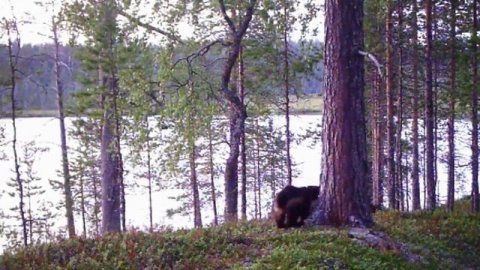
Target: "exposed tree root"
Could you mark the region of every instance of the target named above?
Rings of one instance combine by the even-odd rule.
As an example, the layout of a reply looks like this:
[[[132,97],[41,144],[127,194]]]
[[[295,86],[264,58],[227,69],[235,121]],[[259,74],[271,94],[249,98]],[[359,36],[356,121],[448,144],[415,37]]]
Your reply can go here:
[[[395,254],[403,256],[407,261],[411,263],[415,263],[424,260],[421,256],[414,254],[409,250],[407,245],[403,243],[396,242],[390,238],[387,234],[379,231],[375,231],[371,229],[354,227],[349,230],[348,236],[358,243],[362,245],[370,247],[378,250],[381,252],[391,252]]]

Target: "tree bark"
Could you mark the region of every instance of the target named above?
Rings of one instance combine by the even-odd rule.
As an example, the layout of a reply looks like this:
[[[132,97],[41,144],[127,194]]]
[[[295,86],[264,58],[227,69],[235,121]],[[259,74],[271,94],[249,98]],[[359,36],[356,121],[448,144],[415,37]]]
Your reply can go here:
[[[393,48],[393,24],[392,17],[393,9],[390,3],[389,5],[386,17],[386,68],[386,84],[387,106],[387,145],[388,149],[387,160],[387,173],[388,193],[389,207],[392,209],[396,209],[396,187],[395,154],[395,136],[394,113],[394,91]]]
[[[409,197],[410,197],[409,183],[409,179],[408,175],[405,175],[405,202],[406,206],[405,211],[409,211],[410,209]],[[408,160],[409,155],[404,155],[404,163],[406,168],[410,168],[409,163],[409,158]]]
[[[63,100],[63,85],[61,79],[60,57],[59,52],[59,46],[57,26],[55,19],[52,19],[52,24],[54,47],[54,62],[55,86],[57,94],[58,118],[59,118],[61,143],[62,163],[64,183],[65,206],[66,210],[67,226],[68,233],[70,238],[74,237],[76,235],[73,211],[73,201],[71,187],[71,179],[68,160],[68,152],[66,135],[65,120]]]
[[[415,211],[420,210],[420,190],[419,167],[419,136],[418,129],[419,107],[418,100],[419,102],[418,75],[418,31],[417,18],[418,10],[417,1],[415,0],[413,3],[412,11],[413,15],[412,25],[413,33],[413,43],[412,62],[413,83],[412,106],[412,210]]]
[[[286,157],[287,173],[288,185],[292,185],[292,163],[290,151],[291,140],[290,123],[290,115],[289,82],[289,59],[288,52],[289,54],[288,37],[288,33],[289,27],[288,20],[289,16],[286,1],[284,7],[284,17],[285,15],[284,22],[284,50],[283,54],[284,58],[284,77],[285,99],[285,103],[286,133]]]
[[[374,84],[374,115],[373,138],[374,147],[373,160],[373,173],[372,177],[373,181],[372,195],[372,204],[375,209],[380,209],[383,203],[383,180],[384,176],[383,171],[383,161],[384,157],[383,140],[383,136],[384,132],[382,122],[383,124],[382,109],[382,80],[381,75],[377,71],[374,76],[375,79]]]
[[[437,172],[438,143],[438,81],[438,62],[437,58],[435,54],[435,45],[433,41],[437,40],[438,29],[437,18],[437,9],[434,5],[432,8],[432,19],[431,17],[432,25],[432,50],[431,48],[432,56],[432,85],[433,107],[433,150],[433,177],[435,185],[436,190],[435,194],[439,194],[437,182],[438,177]]]
[[[229,113],[230,131],[230,151],[229,156],[226,163],[225,172],[225,221],[237,221],[238,217],[237,215],[238,209],[238,167],[239,147],[241,140],[241,133],[244,128],[244,124],[245,118],[237,113],[234,108],[231,108]]]
[[[99,235],[100,233],[100,221],[99,214],[100,210],[101,202],[98,200],[100,196],[98,196],[100,191],[99,190],[99,186],[101,186],[101,183],[97,183],[99,179],[95,177],[93,180],[93,184],[94,204],[93,219],[95,230],[96,235]]]
[[[363,0],[340,1],[327,0],[326,5],[325,72],[324,76],[326,85],[325,89],[324,100],[322,143],[323,147],[322,154],[321,187],[320,203],[316,208],[313,218],[315,223],[337,225],[357,225],[370,226],[372,222],[370,211],[368,187],[369,178],[368,171],[366,135],[365,107],[363,98],[364,94],[364,59],[359,53],[364,47],[363,22]]]
[[[149,217],[150,231],[153,231],[153,212],[152,191],[153,191],[152,184],[152,176],[151,155],[150,134],[149,121],[148,116],[145,117],[146,132],[146,136],[147,158],[147,173],[148,185],[149,207]]]
[[[472,155],[471,159],[472,167],[472,182],[471,203],[471,207],[472,211],[476,212],[480,212],[480,201],[479,194],[478,177],[479,157],[478,134],[478,72],[477,49],[477,33],[478,29],[477,6],[477,0],[473,0],[473,20],[472,43],[472,75],[473,79],[471,99],[471,106],[472,138],[471,147]]]
[[[103,112],[101,142],[101,159],[102,181],[102,234],[121,231],[121,176],[119,154],[118,152],[121,146],[117,145],[118,139],[115,137],[118,126],[116,122],[117,118],[116,114],[115,97],[118,89],[115,63],[107,63],[105,72],[100,67],[100,76],[104,90],[102,97],[102,106]],[[116,14],[112,7],[113,1],[105,1],[97,4],[101,10],[100,14],[104,17],[101,20],[102,28],[98,30],[106,30],[105,43],[109,46],[103,49],[103,54],[108,57],[111,62],[113,59],[113,50],[115,39],[112,27],[116,25]]]
[[[236,222],[238,219],[238,166],[239,148],[247,114],[246,109],[239,97],[238,93],[231,89],[229,85],[233,68],[240,52],[241,42],[248,28],[253,15],[256,0],[251,0],[241,21],[237,27],[232,20],[227,14],[225,4],[223,0],[219,0],[221,11],[229,27],[232,44],[229,49],[228,56],[225,62],[221,78],[220,89],[221,92],[230,105],[229,119],[230,127],[230,136],[229,140],[230,150],[226,163],[225,172],[225,221],[230,222]]]
[[[241,135],[241,172],[242,180],[241,178],[242,187],[241,202],[242,200],[241,212],[241,216],[242,220],[246,220],[247,218],[247,171],[246,144],[245,140],[246,134],[244,128]],[[238,75],[238,88],[242,106],[246,106],[245,105],[244,72],[243,48],[241,47],[239,52]]]
[[[115,140],[113,133],[115,128],[113,111],[109,107],[104,107],[104,111],[102,128],[101,143],[102,195],[102,234],[106,234],[112,232],[121,232],[121,214],[120,203],[121,187],[119,181],[119,175],[117,155],[116,150],[114,146]],[[109,76],[104,79],[106,85],[110,92],[113,92],[113,88],[115,87],[115,79]]]
[[[449,103],[448,128],[448,166],[447,209],[452,212],[454,209],[455,177],[455,127],[454,129],[455,121],[455,103],[456,81],[456,14],[457,0],[450,0],[450,48],[450,80]]]
[[[194,227],[197,228],[202,228],[202,219],[201,212],[200,199],[198,183],[196,168],[196,148],[195,144],[191,141],[190,150],[190,176],[192,192],[193,196],[194,216]]]
[[[257,188],[257,169],[258,171],[257,164],[256,147],[257,146],[253,145],[253,158],[251,159],[253,167],[253,174],[254,172],[253,180],[254,206],[254,219],[258,219],[258,207]]]
[[[195,119],[196,115],[196,107],[193,102],[190,106],[187,116],[186,123],[186,130],[184,131],[186,135],[188,154],[189,154],[190,176],[190,186],[192,194],[192,200],[194,219],[194,228],[202,228],[201,203],[200,198],[198,181],[196,159],[197,161],[197,152],[196,143],[197,135],[196,128],[194,124]],[[189,68],[188,93],[190,100],[194,99],[194,90],[195,92],[193,77],[193,71]]]
[[[4,19],[5,26],[7,31],[7,43],[9,64],[10,78],[10,97],[11,107],[12,133],[12,148],[14,156],[15,180],[17,184],[19,199],[19,210],[22,227],[23,238],[23,242],[24,246],[28,246],[28,232],[26,216],[25,210],[23,181],[21,177],[20,170],[19,160],[17,150],[17,140],[16,117],[16,99],[15,97],[17,69],[16,64],[19,59],[15,59],[18,55],[19,52],[17,50],[17,55],[14,54],[14,45],[12,39],[12,31],[16,31],[16,22],[9,21]],[[18,41],[17,48],[20,48],[19,39]]]
[[[432,68],[432,7],[433,5],[432,0],[425,0],[424,5],[426,17],[425,24],[426,22],[426,48],[425,52],[426,56],[425,58],[426,66],[426,78],[425,101],[425,117],[426,139],[426,174],[427,202],[426,209],[432,211],[436,208],[436,192],[434,172],[434,120],[433,101]]]
[[[117,157],[116,158],[117,162],[116,166],[118,171],[118,180],[120,187],[120,201],[121,221],[121,225],[122,231],[126,232],[126,202],[125,185],[123,173],[124,173],[123,162],[123,158],[121,150],[121,125],[120,120],[121,116],[119,112],[118,105],[118,87],[115,87],[114,92],[112,99],[113,99],[113,103],[115,123],[115,143],[116,149],[115,149]]]
[[[262,173],[260,165],[260,158],[261,160],[260,153],[260,130],[259,126],[258,119],[256,119],[255,122],[257,132],[256,137],[256,147],[257,145],[256,152],[256,169],[257,167],[256,174],[256,184],[255,182],[257,192],[258,210],[258,218],[261,219],[262,217],[262,198],[261,194],[262,188],[261,190],[262,185],[261,184],[262,182],[261,177]]]
[[[403,5],[400,3],[398,3],[398,27],[399,31],[398,36],[398,80],[397,106],[396,145],[396,187],[395,187],[397,195],[396,209],[404,210],[404,198],[403,183],[402,160],[402,156],[403,152],[402,145],[403,114],[403,47],[403,37],[402,33],[403,29]]]
[[[213,146],[212,123],[209,123],[208,130],[209,150],[209,161],[210,177],[211,191],[212,201],[212,205],[214,217],[214,224],[218,226],[218,217],[217,206],[216,195],[215,180],[214,182],[215,177],[214,164],[213,157],[214,155]]]
[[[79,180],[80,190],[80,208],[82,220],[83,236],[84,237],[88,236],[87,235],[86,220],[86,211],[85,192],[85,188],[84,179],[83,175],[81,175]]]

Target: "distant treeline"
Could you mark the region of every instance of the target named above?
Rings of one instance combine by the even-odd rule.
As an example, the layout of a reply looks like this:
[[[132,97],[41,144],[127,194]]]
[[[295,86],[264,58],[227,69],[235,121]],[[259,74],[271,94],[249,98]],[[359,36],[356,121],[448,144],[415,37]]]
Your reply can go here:
[[[16,106],[18,110],[52,110],[56,109],[56,94],[53,87],[54,79],[54,62],[52,56],[54,48],[53,44],[25,44],[21,48],[14,52],[14,54],[18,53],[18,73],[22,75],[17,79],[17,85],[15,93]],[[81,63],[76,54],[82,47],[60,46],[60,53],[62,65],[67,67],[68,72],[62,72],[62,81],[64,85],[66,106],[74,104],[73,95],[84,88],[81,82],[81,78],[86,72],[82,70]],[[298,76],[297,88],[292,90],[296,94],[304,95],[315,94],[320,94],[323,90],[323,63],[318,63],[313,71]],[[0,63],[4,63],[0,67],[0,89],[1,111],[5,112],[10,110],[9,100],[10,96],[9,89],[4,87],[9,85],[10,74],[8,62],[8,51],[6,47],[0,47]],[[299,44],[292,42],[290,45],[293,51],[299,48]],[[273,86],[271,91],[284,91],[277,87]],[[159,50],[159,48],[155,48],[151,50]]]

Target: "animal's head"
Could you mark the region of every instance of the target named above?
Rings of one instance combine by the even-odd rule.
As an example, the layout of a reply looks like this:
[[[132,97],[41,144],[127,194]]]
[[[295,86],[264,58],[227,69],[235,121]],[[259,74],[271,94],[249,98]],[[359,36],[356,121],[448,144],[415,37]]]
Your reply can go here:
[[[311,200],[315,200],[318,199],[320,191],[320,187],[318,186],[308,186],[307,188],[307,192]]]

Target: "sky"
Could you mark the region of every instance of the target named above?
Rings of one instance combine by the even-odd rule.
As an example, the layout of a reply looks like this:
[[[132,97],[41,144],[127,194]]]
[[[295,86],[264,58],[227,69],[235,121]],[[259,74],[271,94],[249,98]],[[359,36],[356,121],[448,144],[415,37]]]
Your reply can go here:
[[[50,35],[49,24],[52,14],[52,8],[42,7],[36,3],[41,3],[45,4],[52,1],[50,0],[0,0],[0,19],[9,18],[14,14],[18,21],[23,23],[19,25],[19,30],[23,44],[28,43],[32,44],[41,43],[49,43],[51,40]],[[193,34],[193,30],[186,24],[182,24],[180,31],[183,37],[187,37]],[[298,40],[300,36],[300,32],[297,25],[289,37],[294,40]],[[319,27],[318,35],[310,35],[307,37],[314,39],[323,40],[323,27]],[[315,25],[323,25],[323,13],[316,17],[312,23]],[[69,34],[65,33],[62,35],[65,43],[68,38]],[[299,8],[299,12],[302,12],[303,6]],[[55,1],[59,3],[62,1]]]

